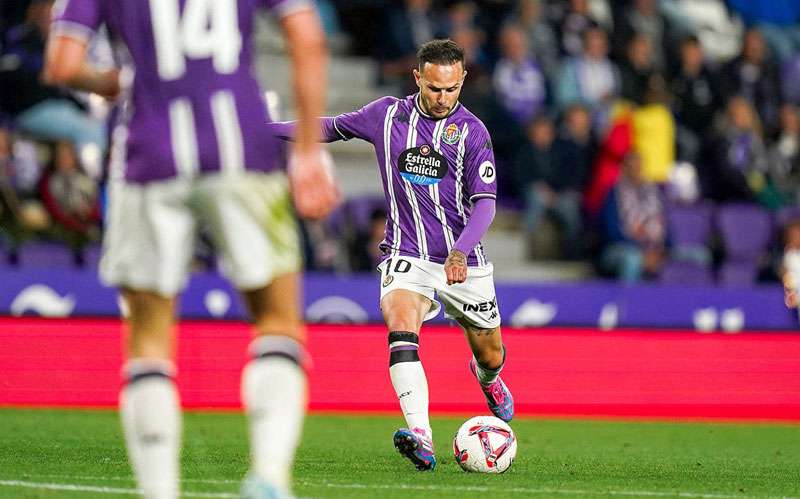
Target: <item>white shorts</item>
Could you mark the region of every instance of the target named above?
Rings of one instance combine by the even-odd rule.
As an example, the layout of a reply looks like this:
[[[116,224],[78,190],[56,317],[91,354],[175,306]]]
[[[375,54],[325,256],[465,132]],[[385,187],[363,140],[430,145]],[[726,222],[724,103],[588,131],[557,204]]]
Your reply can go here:
[[[397,289],[404,289],[418,293],[432,300],[431,308],[424,320],[435,318],[441,310],[441,305],[437,299],[444,303],[446,317],[454,319],[463,319],[477,328],[492,329],[500,326],[501,320],[496,300],[493,278],[493,267],[491,263],[478,267],[468,267],[467,277],[464,283],[448,285],[443,265],[413,257],[397,256],[386,260],[377,267],[381,272],[381,299],[390,292]]]
[[[197,229],[201,226],[207,229],[221,258],[221,270],[239,290],[250,290],[264,287],[276,277],[301,270],[301,257],[298,231],[285,174],[281,172],[267,173],[247,172],[236,175],[209,174],[190,179],[178,178],[141,184],[112,182],[109,187],[109,201],[100,267],[101,280],[110,285],[154,292],[164,296],[174,296],[185,287],[189,275]]]

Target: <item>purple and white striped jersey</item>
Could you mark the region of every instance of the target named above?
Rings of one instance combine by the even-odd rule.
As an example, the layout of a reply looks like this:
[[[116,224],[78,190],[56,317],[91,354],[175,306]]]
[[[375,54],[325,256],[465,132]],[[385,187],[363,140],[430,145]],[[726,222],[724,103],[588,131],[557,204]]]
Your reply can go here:
[[[102,25],[106,26],[119,62],[133,70],[133,80],[129,96],[113,135],[111,175],[137,183],[220,171],[227,174],[245,169],[270,171],[284,166],[283,142],[264,131],[264,123],[271,121],[259,85],[252,75],[252,36],[255,10],[265,6],[278,16],[285,16],[302,9],[312,8],[308,0],[60,0],[54,10],[53,34],[60,34],[87,41]]]
[[[417,102],[418,94],[401,100],[391,97],[381,98],[356,111],[323,120],[324,134],[328,140],[346,140],[357,137],[372,143],[375,149],[388,208],[385,238],[381,246],[386,258],[398,255],[411,256],[438,263],[444,263],[451,249],[463,230],[470,216],[472,203],[481,198],[496,198],[497,176],[491,140],[483,123],[459,102],[449,116],[438,120],[426,115]],[[468,266],[485,265],[487,261],[482,245],[478,243],[468,256]]]

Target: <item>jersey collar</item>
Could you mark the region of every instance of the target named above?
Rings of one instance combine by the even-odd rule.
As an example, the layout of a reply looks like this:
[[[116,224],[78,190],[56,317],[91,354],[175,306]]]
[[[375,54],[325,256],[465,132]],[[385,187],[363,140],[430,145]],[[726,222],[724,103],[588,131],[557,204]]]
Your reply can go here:
[[[449,118],[451,116],[458,110],[461,104],[457,101],[456,105],[453,108],[448,115],[441,118],[437,118],[430,115],[424,111],[419,103],[419,91],[414,96],[414,104],[418,112],[425,117],[432,120],[436,121]]]

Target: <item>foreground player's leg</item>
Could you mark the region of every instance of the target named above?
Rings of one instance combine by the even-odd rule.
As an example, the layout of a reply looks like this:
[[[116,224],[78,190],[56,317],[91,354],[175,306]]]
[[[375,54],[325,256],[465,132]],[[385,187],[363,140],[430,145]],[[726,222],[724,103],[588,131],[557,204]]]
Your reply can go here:
[[[172,359],[173,355],[174,298],[166,298],[150,292],[125,290],[123,294],[129,309],[129,359],[123,369],[125,385],[120,393],[120,413],[129,455],[138,486],[146,499],[173,499],[179,496],[179,457],[181,426],[180,405],[174,381],[175,369]]]
[[[253,317],[257,336],[250,345],[250,359],[242,374],[242,397],[249,418],[252,465],[251,474],[244,487],[243,494],[247,497],[289,497],[292,464],[301,433],[307,399],[307,382],[304,368],[306,360],[304,329],[301,322],[299,293],[300,281],[299,274],[293,273],[276,278],[267,288],[244,293]]]
[[[394,436],[394,443],[398,450],[411,461],[421,471],[435,468],[436,462],[433,452],[432,435],[428,412],[429,401],[427,380],[418,353],[419,338],[418,333],[423,320],[431,305],[431,301],[420,294],[405,290],[395,290],[385,296],[381,302],[381,307],[389,332],[388,339],[390,352],[389,365],[390,376],[408,427],[398,430]]]
[[[495,416],[507,422],[513,418],[514,412],[514,403],[512,394],[503,381],[500,376],[505,360],[505,348],[502,343],[500,328],[484,329],[478,328],[461,319],[459,321],[464,330],[473,353],[473,357],[470,361],[469,369],[478,381],[490,409]]]

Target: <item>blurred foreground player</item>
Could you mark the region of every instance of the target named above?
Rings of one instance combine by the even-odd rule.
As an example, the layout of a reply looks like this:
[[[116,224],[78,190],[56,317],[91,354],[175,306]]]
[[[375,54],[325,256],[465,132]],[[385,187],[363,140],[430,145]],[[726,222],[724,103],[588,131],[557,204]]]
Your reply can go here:
[[[174,382],[175,366],[173,361],[175,297],[186,284],[197,225],[206,225],[222,255],[225,273],[243,293],[254,323],[256,336],[250,347],[251,359],[242,374],[242,396],[250,421],[252,468],[242,492],[247,497],[290,497],[290,469],[301,430],[306,400],[304,333],[299,305],[301,259],[291,197],[300,216],[324,217],[335,204],[337,192],[319,140],[318,114],[323,110],[327,57],[324,39],[315,11],[306,0],[155,0],[136,2],[121,0],[65,0],[55,13],[45,77],[50,81],[113,98],[120,94],[125,102],[114,130],[110,172],[110,201],[100,273],[105,281],[120,288],[130,311],[128,359],[122,370],[126,383],[120,395],[120,411],[129,454],[138,485],[146,498],[171,499],[179,496],[180,405]],[[299,120],[297,141],[290,154],[288,179],[283,170],[285,161],[281,142],[266,134],[265,122],[271,121],[257,83],[250,75],[254,10],[265,6],[280,18],[291,54]],[[101,25],[105,25],[116,47],[122,75],[132,75],[129,83],[117,70],[98,72],[85,63],[86,44]]]
[[[493,266],[487,259],[480,241],[494,218],[497,183],[491,139],[483,123],[457,101],[466,75],[463,49],[450,40],[434,40],[423,45],[418,52],[418,68],[412,71],[420,92],[402,99],[383,97],[354,112],[323,119],[323,138],[328,141],[347,140],[356,137],[374,144],[387,202],[387,220],[384,239],[381,245],[381,309],[389,331],[390,376],[408,426],[395,432],[394,444],[419,470],[430,470],[436,466],[428,413],[428,389],[426,377],[418,355],[419,334],[423,321],[437,316],[441,307],[435,296],[444,303],[446,314],[461,324],[474,355],[468,366],[478,381],[492,412],[505,421],[512,420],[514,408],[512,395],[499,376],[505,360],[493,279]],[[291,137],[291,123],[272,123],[276,135]]]

